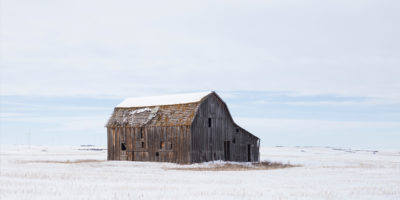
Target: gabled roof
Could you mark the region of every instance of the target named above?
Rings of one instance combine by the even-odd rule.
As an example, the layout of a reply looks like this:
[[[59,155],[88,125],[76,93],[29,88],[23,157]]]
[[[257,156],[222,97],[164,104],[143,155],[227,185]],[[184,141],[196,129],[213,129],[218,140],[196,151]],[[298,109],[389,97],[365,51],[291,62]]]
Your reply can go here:
[[[193,93],[172,95],[156,96],[148,97],[128,98],[116,106],[112,115],[108,121],[106,126],[121,126],[121,125],[138,127],[136,126],[170,126],[191,125],[202,99],[214,92],[203,92],[201,93]]]
[[[202,98],[212,93],[213,92],[201,92],[199,93],[175,94],[173,95],[154,96],[146,97],[140,97],[128,98],[116,106],[118,108],[126,108],[137,107],[154,106],[167,105],[184,104],[198,102],[200,102]]]
[[[196,102],[194,103],[182,104],[170,105],[154,106],[150,106],[138,108],[115,108],[113,113],[108,122],[106,126],[122,126],[120,125],[137,127],[146,125],[147,126],[180,126],[185,125],[189,126],[192,122],[198,108],[201,102]]]

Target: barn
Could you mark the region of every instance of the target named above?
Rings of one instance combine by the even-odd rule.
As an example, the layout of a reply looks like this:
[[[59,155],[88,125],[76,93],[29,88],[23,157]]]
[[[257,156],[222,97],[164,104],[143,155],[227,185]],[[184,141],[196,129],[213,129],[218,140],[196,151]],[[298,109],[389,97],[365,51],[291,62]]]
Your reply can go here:
[[[260,139],[244,129],[235,123],[231,115],[225,102],[214,92],[196,93],[134,98],[128,98],[115,107],[113,112],[106,125],[107,130],[108,150],[108,160],[150,161],[161,162],[171,162],[183,164],[196,163],[217,160],[247,162],[255,162],[259,161],[259,151]]]

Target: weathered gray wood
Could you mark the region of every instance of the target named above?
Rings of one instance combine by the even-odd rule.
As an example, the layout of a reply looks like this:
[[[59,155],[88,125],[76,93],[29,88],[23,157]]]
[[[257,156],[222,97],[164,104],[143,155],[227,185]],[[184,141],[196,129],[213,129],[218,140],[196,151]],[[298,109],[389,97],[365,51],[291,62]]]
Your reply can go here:
[[[162,106],[158,106],[156,115],[149,121],[148,116],[152,113],[140,113],[134,116],[137,118],[128,119],[129,123],[122,122],[122,116],[130,116],[128,112],[139,108],[131,108],[124,110],[119,108],[114,109],[113,117],[117,118],[114,120],[110,119],[107,128],[107,132],[108,160],[130,160],[184,163],[194,163],[215,160],[224,160],[228,158],[233,161],[237,161],[246,162],[250,159],[250,161],[259,161],[259,139],[236,124],[233,120],[225,103],[214,93],[212,93],[199,102],[195,103],[176,105]],[[121,148],[123,142],[127,149],[124,152]],[[229,151],[224,147],[224,143],[229,144]],[[160,148],[160,142],[164,142],[164,148]],[[209,127],[209,118],[211,118],[211,127]],[[250,147],[250,157],[249,156],[248,147]],[[225,156],[225,151],[230,154]],[[172,143],[172,149],[169,147]]]
[[[230,116],[229,112],[225,103],[216,96],[211,94],[207,99],[203,100],[199,107],[191,127],[192,137],[191,162],[201,162],[220,159],[225,160],[224,147],[224,141],[229,141],[229,145],[230,149],[228,157],[233,161],[238,161],[247,162],[248,160],[247,144],[251,144],[251,161],[259,161],[258,155],[259,150],[258,141],[259,139],[237,125],[234,122]],[[208,127],[208,118],[211,118],[211,128]],[[239,129],[239,133],[236,133],[236,129]],[[234,139],[236,143],[232,143]]]
[[[111,150],[112,152],[111,145],[111,140],[112,142],[111,137],[110,128],[107,127],[107,160],[111,160],[111,152],[112,154]]]

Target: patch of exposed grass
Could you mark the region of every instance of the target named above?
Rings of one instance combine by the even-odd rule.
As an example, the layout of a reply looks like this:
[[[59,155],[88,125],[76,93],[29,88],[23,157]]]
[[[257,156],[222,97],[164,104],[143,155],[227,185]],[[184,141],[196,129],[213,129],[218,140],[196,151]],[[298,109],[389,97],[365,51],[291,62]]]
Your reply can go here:
[[[283,163],[276,162],[262,161],[262,162],[246,164],[236,163],[223,163],[213,164],[205,166],[193,167],[186,167],[172,168],[168,168],[166,169],[173,170],[177,170],[198,171],[238,171],[259,170],[267,170],[278,169],[294,167],[300,167],[300,165],[285,164]]]

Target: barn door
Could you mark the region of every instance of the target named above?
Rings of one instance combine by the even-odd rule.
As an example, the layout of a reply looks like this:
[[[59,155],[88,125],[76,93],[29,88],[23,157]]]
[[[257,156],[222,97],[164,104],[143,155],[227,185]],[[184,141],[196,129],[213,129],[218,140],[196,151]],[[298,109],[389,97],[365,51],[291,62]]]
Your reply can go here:
[[[251,144],[248,144],[247,147],[248,161],[249,162],[251,162]]]
[[[126,150],[127,152],[126,136],[126,128],[123,128],[121,132],[120,133],[120,160],[127,160],[127,156],[128,157]]]
[[[230,161],[230,141],[224,141],[224,153],[225,161]]]

